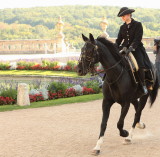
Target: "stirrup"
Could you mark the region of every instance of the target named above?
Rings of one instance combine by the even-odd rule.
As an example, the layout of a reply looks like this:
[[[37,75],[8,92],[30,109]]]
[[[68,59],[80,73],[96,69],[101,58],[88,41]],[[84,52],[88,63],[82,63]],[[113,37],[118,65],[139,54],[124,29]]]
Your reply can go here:
[[[148,91],[146,85],[144,85],[142,86],[144,95],[147,95],[148,93]]]

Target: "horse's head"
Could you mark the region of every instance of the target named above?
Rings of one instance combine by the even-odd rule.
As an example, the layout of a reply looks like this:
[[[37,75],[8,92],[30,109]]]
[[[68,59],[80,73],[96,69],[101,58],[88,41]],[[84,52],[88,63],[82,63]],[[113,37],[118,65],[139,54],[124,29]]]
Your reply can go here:
[[[89,72],[94,73],[94,65],[99,62],[98,48],[97,44],[96,46],[96,41],[93,36],[94,35],[90,34],[89,38],[88,38],[82,34],[82,37],[85,43],[81,50],[81,54],[79,60],[79,62],[77,68],[78,75],[83,76],[87,74]]]

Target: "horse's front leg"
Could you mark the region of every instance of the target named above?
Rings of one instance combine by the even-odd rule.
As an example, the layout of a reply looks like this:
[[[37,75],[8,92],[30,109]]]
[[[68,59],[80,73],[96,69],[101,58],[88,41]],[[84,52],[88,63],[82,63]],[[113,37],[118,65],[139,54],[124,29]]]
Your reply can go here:
[[[102,107],[103,113],[101,125],[99,138],[96,145],[93,150],[92,154],[95,155],[99,155],[101,146],[103,142],[103,139],[105,131],[107,126],[107,122],[109,117],[110,111],[111,105],[112,107],[113,102],[111,102],[105,99],[103,99]]]
[[[124,102],[126,103],[121,104],[122,108],[121,110],[121,114],[119,120],[117,124],[117,125],[118,130],[119,128],[120,136],[125,137],[127,137],[129,135],[128,131],[124,130],[123,128],[124,124],[124,120],[128,112],[130,105],[130,103],[128,102]]]

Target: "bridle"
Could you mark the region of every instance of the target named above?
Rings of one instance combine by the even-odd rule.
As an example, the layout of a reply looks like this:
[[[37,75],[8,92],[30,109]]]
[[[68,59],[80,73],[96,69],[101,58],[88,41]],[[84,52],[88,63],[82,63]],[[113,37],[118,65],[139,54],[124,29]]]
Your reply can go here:
[[[84,54],[85,52],[82,51],[80,58],[78,62],[81,63],[82,63],[82,68],[85,69],[85,61],[89,62],[89,65],[86,72],[90,72],[94,75],[95,72],[98,76],[99,74],[96,70],[94,66],[94,65],[96,62],[97,61],[99,62],[100,57],[99,56],[98,48],[99,48],[96,43],[96,45],[95,45],[91,43],[89,44],[92,44],[94,46],[93,53],[95,55],[91,56],[86,56],[88,55]],[[117,82],[120,78],[121,77],[124,70],[124,68],[122,65],[121,71],[117,78],[112,82],[111,83],[107,77],[107,72],[111,70],[119,65],[123,59],[123,58],[120,60],[112,66],[110,68],[104,69],[104,70],[106,74],[107,84],[110,85],[111,85]]]
[[[99,59],[98,46],[93,44],[89,42],[93,47],[93,53],[92,51],[93,55],[94,56],[90,56],[85,53],[87,52],[82,51],[80,57],[79,61],[77,62],[82,64],[82,68],[85,69],[86,61],[88,62],[88,65],[89,63],[87,70],[86,68],[86,72],[91,72],[93,76],[95,71],[96,71],[94,65],[96,62],[99,62]]]

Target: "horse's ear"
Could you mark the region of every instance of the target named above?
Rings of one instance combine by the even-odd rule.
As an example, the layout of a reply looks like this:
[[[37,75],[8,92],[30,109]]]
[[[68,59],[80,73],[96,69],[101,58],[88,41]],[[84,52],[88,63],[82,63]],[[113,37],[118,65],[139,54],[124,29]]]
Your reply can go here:
[[[92,44],[95,44],[95,40],[92,34],[90,32],[89,37]]]
[[[85,42],[90,40],[87,38],[87,37],[82,34],[82,37]]]

